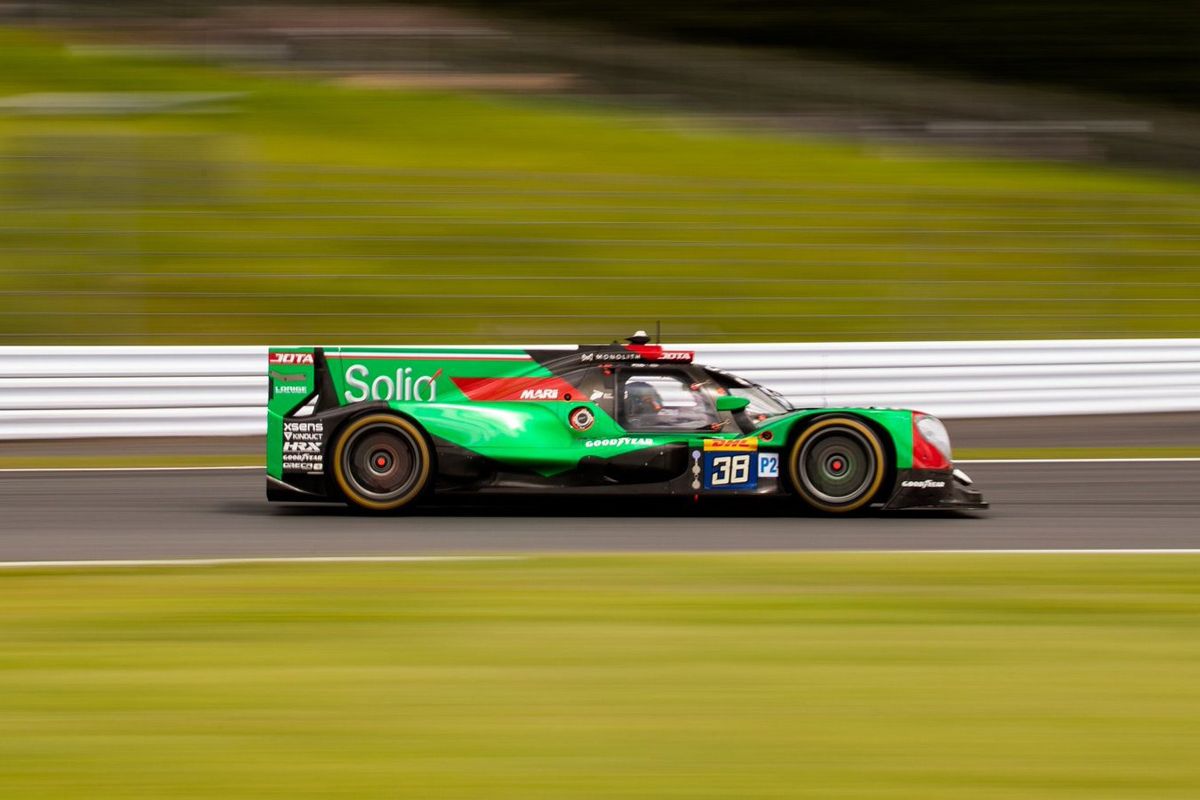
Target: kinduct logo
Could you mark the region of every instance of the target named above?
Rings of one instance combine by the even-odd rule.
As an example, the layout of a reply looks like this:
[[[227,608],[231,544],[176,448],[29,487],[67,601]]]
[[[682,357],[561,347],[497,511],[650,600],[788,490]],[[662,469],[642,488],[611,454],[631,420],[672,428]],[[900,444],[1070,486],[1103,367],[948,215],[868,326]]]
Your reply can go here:
[[[442,373],[441,368],[431,376],[412,376],[413,367],[397,368],[394,376],[381,374],[368,382],[369,369],[364,364],[352,364],[345,371],[345,382],[348,387],[343,394],[347,402],[361,402],[366,400],[395,401],[436,402],[436,379]]]

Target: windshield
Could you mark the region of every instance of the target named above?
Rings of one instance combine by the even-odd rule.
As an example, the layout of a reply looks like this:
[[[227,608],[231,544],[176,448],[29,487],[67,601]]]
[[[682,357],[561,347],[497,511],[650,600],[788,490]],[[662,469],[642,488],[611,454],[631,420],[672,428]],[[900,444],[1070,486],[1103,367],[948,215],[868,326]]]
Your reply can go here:
[[[753,420],[762,421],[770,417],[781,415],[795,409],[790,402],[778,392],[722,370],[710,368],[708,370],[716,379],[718,384],[727,390],[730,395],[747,399],[750,403],[745,413]]]

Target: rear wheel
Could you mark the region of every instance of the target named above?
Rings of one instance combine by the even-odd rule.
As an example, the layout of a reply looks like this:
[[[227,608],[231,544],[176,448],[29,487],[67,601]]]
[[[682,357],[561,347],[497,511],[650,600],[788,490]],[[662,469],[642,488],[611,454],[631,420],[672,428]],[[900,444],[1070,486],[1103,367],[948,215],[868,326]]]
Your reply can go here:
[[[432,458],[428,444],[421,432],[414,424],[402,418],[384,414],[374,414],[354,420],[339,434],[334,450],[333,465],[334,480],[348,501],[364,509],[375,511],[391,511],[407,505],[420,496],[430,480]]]
[[[886,471],[886,461],[882,445],[877,434],[863,422],[849,417],[833,417],[821,420],[802,432],[790,450],[789,469],[793,489],[813,508],[829,513],[848,513],[865,507],[878,493]]]

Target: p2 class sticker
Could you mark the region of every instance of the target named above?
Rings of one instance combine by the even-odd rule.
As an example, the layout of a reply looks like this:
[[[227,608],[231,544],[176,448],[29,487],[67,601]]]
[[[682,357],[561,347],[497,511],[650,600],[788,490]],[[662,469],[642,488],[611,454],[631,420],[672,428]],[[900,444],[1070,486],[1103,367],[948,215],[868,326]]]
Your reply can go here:
[[[774,478],[779,476],[779,453],[758,453],[758,477],[770,477]]]
[[[594,414],[589,408],[583,407],[579,407],[572,410],[569,415],[569,423],[574,430],[581,431],[585,431],[591,428],[595,420]]]
[[[704,488],[711,490],[753,489],[757,487],[758,468],[758,454],[754,452],[731,452],[709,451],[704,453]]]

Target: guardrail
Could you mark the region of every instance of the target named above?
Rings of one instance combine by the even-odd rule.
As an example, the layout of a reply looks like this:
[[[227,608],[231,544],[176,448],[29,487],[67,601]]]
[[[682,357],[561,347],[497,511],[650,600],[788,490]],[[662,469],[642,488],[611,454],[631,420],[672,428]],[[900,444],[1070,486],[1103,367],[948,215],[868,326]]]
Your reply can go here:
[[[671,345],[696,351],[697,361],[734,372],[777,389],[799,406],[884,406],[917,408],[946,418],[1183,411],[1200,410],[1200,339],[1156,339],[890,343]],[[260,435],[265,431],[266,346],[120,347],[0,347],[0,440],[98,437]]]
[[[266,346],[159,347],[147,346],[97,347],[33,347],[0,347],[0,440],[100,437],[246,435],[260,435],[265,432]]]

